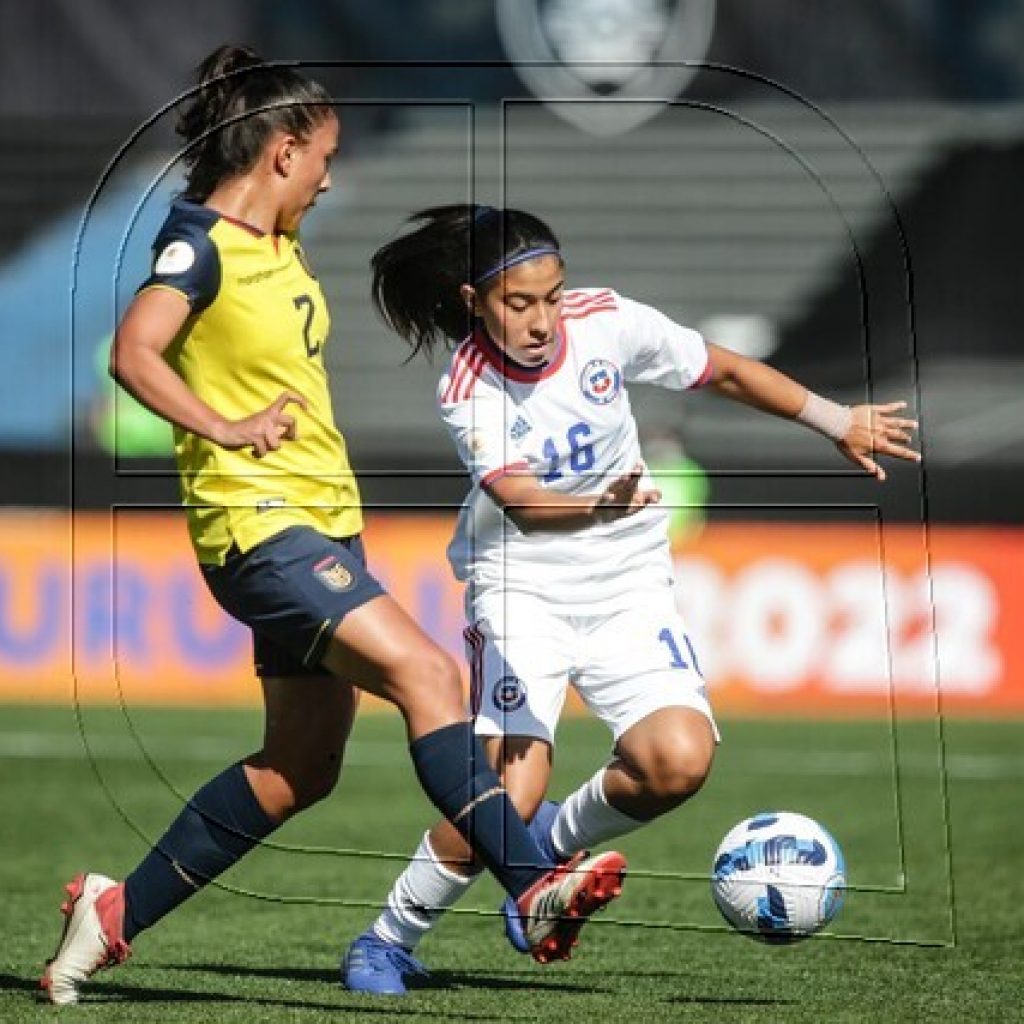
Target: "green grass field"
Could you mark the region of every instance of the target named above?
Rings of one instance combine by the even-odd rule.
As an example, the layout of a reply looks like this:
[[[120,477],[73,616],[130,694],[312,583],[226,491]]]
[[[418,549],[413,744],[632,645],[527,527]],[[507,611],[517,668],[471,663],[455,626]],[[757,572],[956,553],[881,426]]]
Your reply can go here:
[[[415,785],[396,717],[366,714],[357,725],[340,787],[330,799],[289,824],[223,879],[235,891],[209,889],[139,940],[129,965],[100,975],[81,1006],[58,1011],[37,1001],[36,978],[59,933],[60,886],[82,867],[122,876],[145,850],[138,832],[156,838],[184,795],[256,742],[261,723],[254,713],[138,710],[129,723],[118,710],[88,710],[83,721],[103,787],[85,754],[71,709],[0,708],[0,889],[3,893],[0,1020],[223,1022],[351,1020],[766,1021],[1024,1021],[1024,723],[947,723],[942,751],[934,724],[752,722],[726,720],[713,778],[693,803],[617,845],[629,856],[632,871],[622,898],[585,931],[574,961],[542,968],[510,951],[493,911],[501,900],[495,883],[484,879],[419,951],[434,973],[429,986],[402,1000],[381,1001],[346,993],[336,980],[339,952],[365,925],[433,813]],[[718,839],[739,819],[762,809],[795,809],[822,819],[845,848],[852,891],[830,934],[788,947],[766,947],[726,930],[711,902],[705,876]],[[562,726],[553,796],[560,797],[593,771],[607,751],[607,734],[593,722],[572,720]]]

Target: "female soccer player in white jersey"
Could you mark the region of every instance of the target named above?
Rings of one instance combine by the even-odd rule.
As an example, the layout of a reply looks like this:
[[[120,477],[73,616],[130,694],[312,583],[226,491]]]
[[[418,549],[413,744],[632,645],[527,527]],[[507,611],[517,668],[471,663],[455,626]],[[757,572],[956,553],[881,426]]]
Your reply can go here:
[[[877,454],[913,460],[919,456],[907,446],[915,423],[898,415],[903,403],[844,407],[820,397],[772,368],[705,341],[699,333],[607,288],[567,289],[558,241],[546,224],[525,212],[462,205],[430,209],[413,216],[416,227],[380,249],[373,258],[375,304],[389,325],[420,353],[448,343],[455,349],[438,389],[439,412],[473,481],[448,552],[455,575],[465,582],[473,711],[478,735],[543,850],[559,861],[625,834],[675,808],[697,792],[707,777],[718,736],[691,640],[675,605],[665,513],[644,467],[626,385],[637,380],[680,390],[705,386],[763,411],[800,422],[832,439],[847,458],[882,480]],[[405,992],[404,975],[423,969],[409,954],[443,912],[463,894],[479,870],[462,838],[444,821],[428,833],[392,889],[382,915],[351,946],[344,964],[345,983],[352,989],[393,994]],[[570,683],[613,734],[614,757],[560,805],[544,801],[551,769],[555,728]],[[505,903],[506,931],[516,948],[525,948],[515,907]]]

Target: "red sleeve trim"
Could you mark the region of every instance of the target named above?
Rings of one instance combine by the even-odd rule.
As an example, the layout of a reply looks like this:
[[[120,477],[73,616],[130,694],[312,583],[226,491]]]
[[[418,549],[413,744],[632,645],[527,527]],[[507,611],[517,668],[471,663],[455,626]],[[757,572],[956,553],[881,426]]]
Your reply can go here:
[[[713,375],[713,369],[710,358],[709,356],[705,367],[699,378],[690,386],[693,388],[702,387],[708,383]]]
[[[481,478],[480,485],[486,487],[498,479],[519,470],[528,469],[530,465],[524,459],[491,471]]]

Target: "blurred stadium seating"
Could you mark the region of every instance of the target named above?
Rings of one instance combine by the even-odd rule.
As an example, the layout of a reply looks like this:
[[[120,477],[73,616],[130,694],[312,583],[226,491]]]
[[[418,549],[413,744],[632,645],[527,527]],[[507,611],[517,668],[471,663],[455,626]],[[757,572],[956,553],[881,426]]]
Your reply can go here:
[[[978,4],[967,18],[956,4],[900,3],[804,18],[785,0],[753,13],[720,5],[708,60],[772,76],[818,103],[835,124],[769,84],[721,70],[704,69],[672,107],[626,135],[591,137],[533,100],[507,67],[320,68],[343,103],[347,146],[333,199],[308,222],[308,246],[335,306],[336,337],[329,351],[339,415],[373,497],[415,504],[403,474],[412,468],[456,475],[436,483],[440,501],[455,501],[462,485],[431,406],[436,368],[402,364],[403,351],[374,318],[367,297],[367,257],[410,211],[427,204],[473,198],[527,207],[550,219],[566,246],[573,281],[613,286],[844,399],[909,397],[922,417],[934,518],[1020,518],[1024,489],[1017,481],[1024,420],[1011,382],[1021,366],[1013,339],[1014,194],[1020,173],[1022,69],[986,35],[995,23],[1019,34],[1023,20],[997,3]],[[400,39],[388,14],[351,2],[222,4],[214,20],[184,16],[172,44],[152,57],[158,27],[150,15],[105,0],[86,19],[73,3],[56,3],[42,52],[16,54],[0,77],[0,211],[9,227],[0,250],[0,290],[10,339],[0,351],[0,451],[15,483],[6,500],[16,503],[65,502],[70,474],[66,456],[74,433],[79,503],[103,505],[119,485],[105,472],[89,422],[99,392],[93,349],[113,324],[111,269],[139,194],[174,151],[169,115],[159,120],[122,157],[90,210],[81,255],[72,350],[66,330],[71,248],[89,195],[130,132],[185,85],[190,66],[222,38],[248,39],[267,55],[365,61],[504,59],[488,4],[455,29],[446,5],[410,4]],[[720,473],[718,500],[743,500],[751,473],[795,469],[821,474],[837,468],[826,445],[784,423],[753,421],[742,411],[700,395],[686,404],[687,445],[706,467]],[[117,301],[121,307],[145,272],[146,242],[175,181],[173,174],[141,211],[118,268]],[[643,428],[679,425],[676,396],[650,390],[635,402]],[[886,497],[891,517],[912,519],[920,515],[920,480],[904,470]],[[39,14],[8,0],[0,8],[8,39],[37,31]],[[906,271],[893,211],[899,210],[914,274],[916,335],[909,334]],[[909,55],[904,34],[884,35],[889,26],[924,27],[922,46]],[[814,491],[796,481],[784,496],[795,505],[811,500]],[[862,41],[851,60],[836,59],[844,33]],[[19,467],[42,456],[53,473],[26,474]],[[965,476],[999,481],[998,488],[963,487]],[[165,498],[173,492],[159,479],[140,491]],[[790,59],[801,41],[817,43],[799,64]],[[860,493],[839,482],[836,501]]]

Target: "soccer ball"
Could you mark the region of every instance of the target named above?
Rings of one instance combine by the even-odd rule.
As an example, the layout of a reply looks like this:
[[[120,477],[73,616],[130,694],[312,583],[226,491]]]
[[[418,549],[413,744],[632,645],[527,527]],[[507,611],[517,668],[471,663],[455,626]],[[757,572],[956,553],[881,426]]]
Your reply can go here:
[[[818,822],[801,814],[789,812],[762,812],[737,824],[724,838],[715,853],[711,881],[712,894],[719,911],[732,926],[753,938],[772,943],[785,943],[804,938],[820,930],[835,917],[842,905],[846,882],[844,857],[836,841]]]

